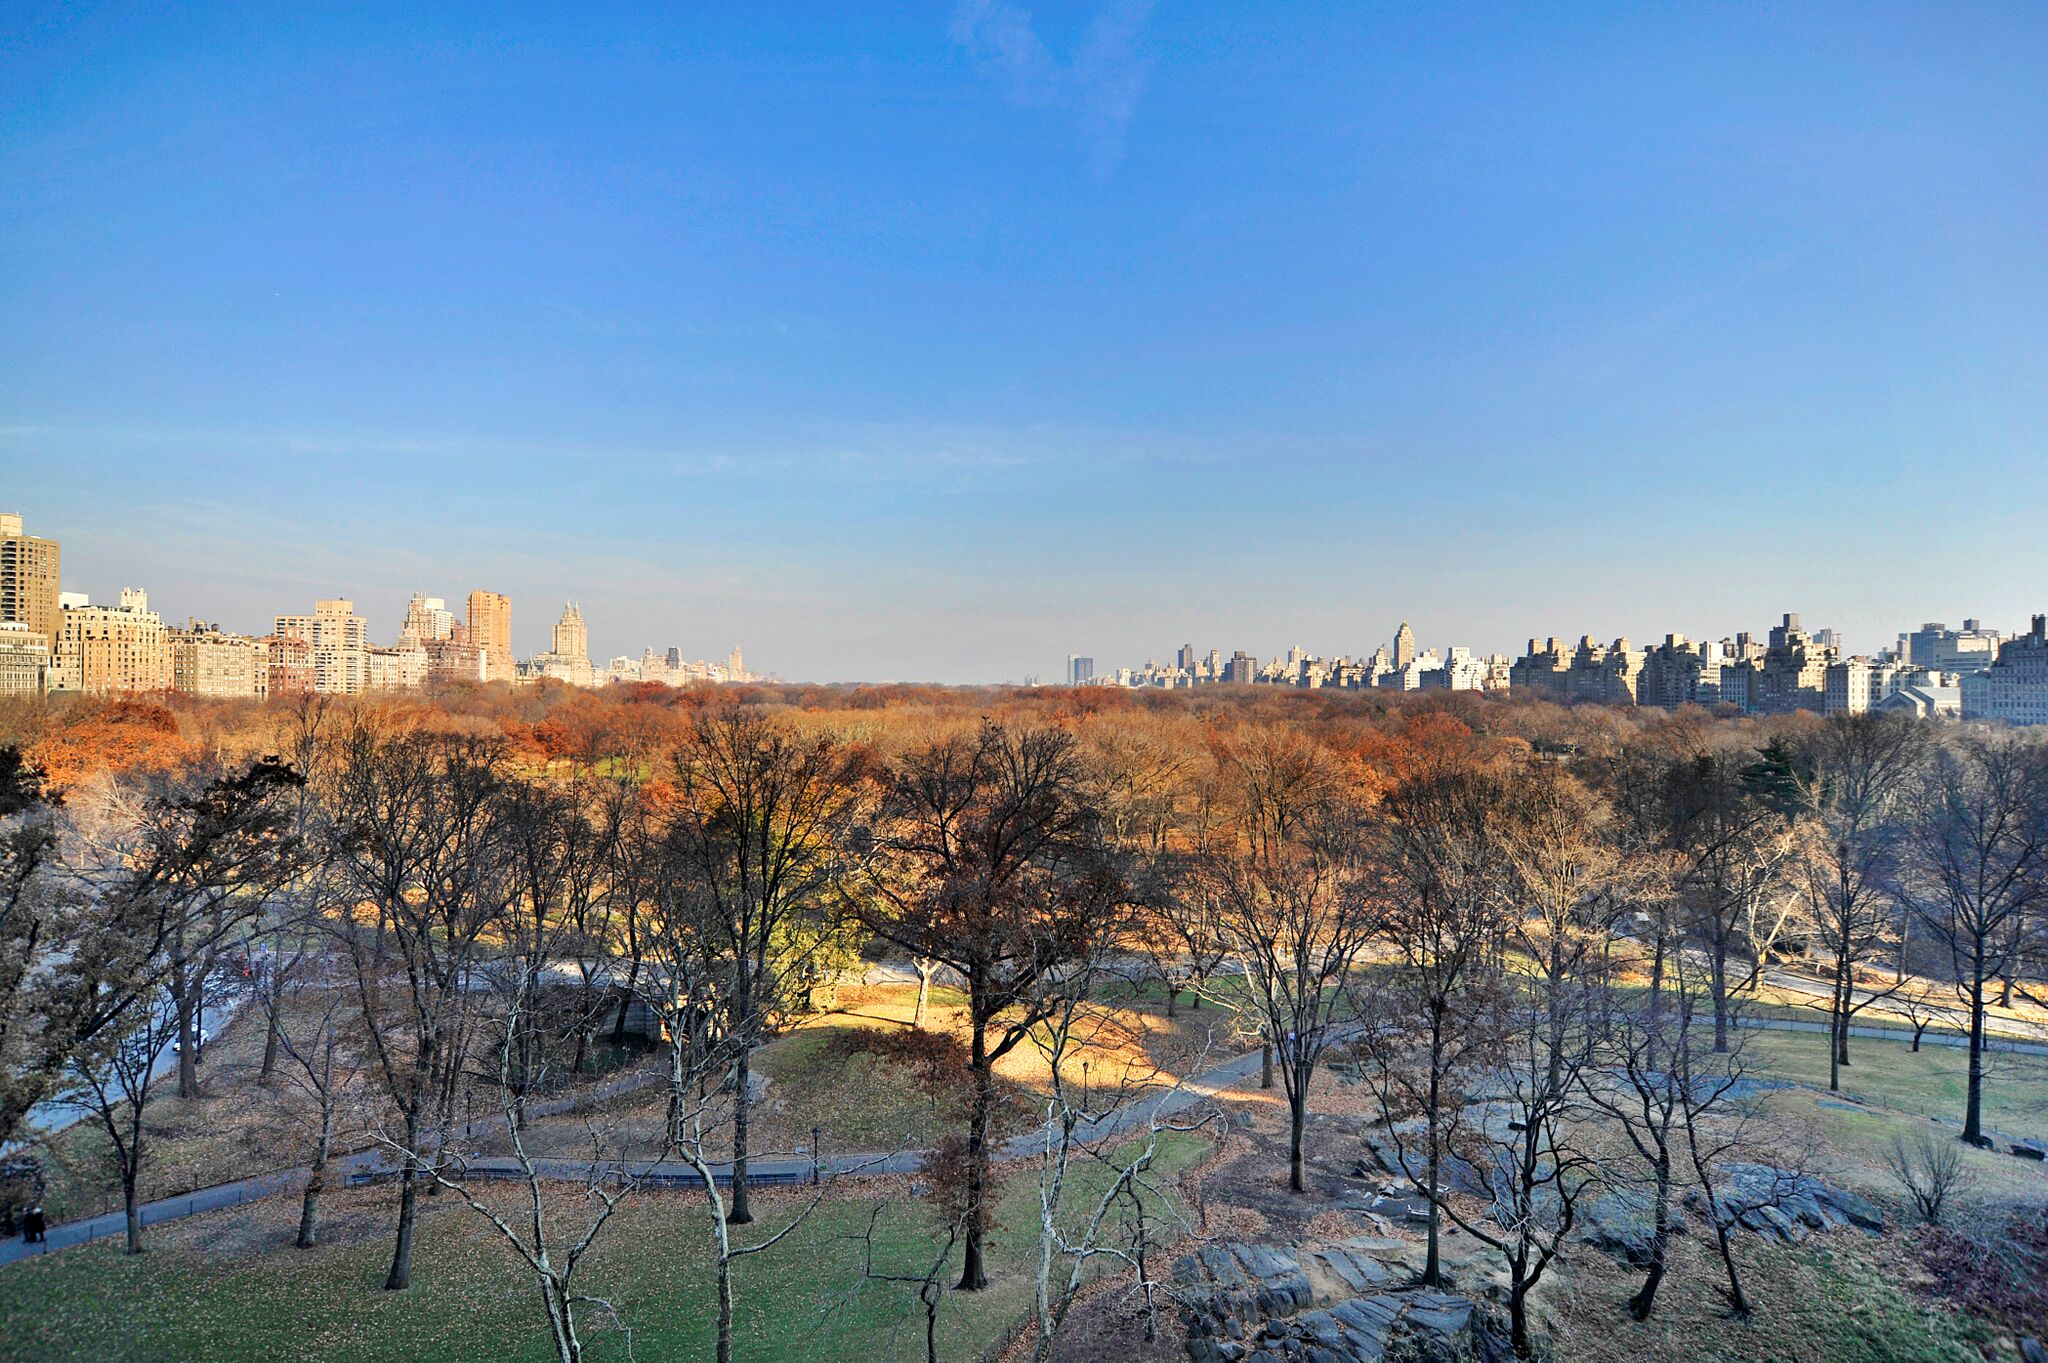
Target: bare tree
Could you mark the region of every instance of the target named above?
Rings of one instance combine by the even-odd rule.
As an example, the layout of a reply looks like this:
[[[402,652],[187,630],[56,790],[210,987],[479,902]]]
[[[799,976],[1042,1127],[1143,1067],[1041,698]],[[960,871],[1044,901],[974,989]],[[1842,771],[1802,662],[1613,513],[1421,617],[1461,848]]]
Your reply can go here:
[[[1353,967],[1380,925],[1380,900],[1369,891],[1360,809],[1328,755],[1297,732],[1276,728],[1259,729],[1224,750],[1222,765],[1233,791],[1225,832],[1218,833],[1200,862],[1201,892],[1212,898],[1221,935],[1242,969],[1246,991],[1240,1006],[1250,1014],[1259,1035],[1279,1050],[1279,1070],[1290,1113],[1289,1187],[1304,1192],[1304,1147],[1310,1082],[1333,1039]]]
[[[1915,720],[1894,714],[1868,712],[1830,716],[1803,744],[1796,793],[1807,824],[1798,871],[1801,887],[1814,923],[1816,944],[1828,963],[1830,975],[1830,1090],[1840,1089],[1840,1069],[1849,1063],[1849,1033],[1854,1014],[1896,991],[1898,985],[1860,984],[1859,969],[1882,950],[1896,924],[1892,909],[1899,871],[1899,838],[1911,780],[1927,749],[1926,729]]]
[[[523,1069],[530,1059],[520,1053],[521,1040],[534,1029],[517,1015],[540,991],[537,979],[501,992],[510,1014],[498,1020],[497,1072],[498,1120],[507,1137],[524,1196],[523,1213],[516,1222],[475,1191],[472,1181],[475,1163],[465,1151],[403,1147],[383,1138],[405,1164],[422,1169],[438,1186],[456,1193],[468,1208],[494,1229],[528,1271],[538,1296],[557,1363],[581,1363],[584,1353],[580,1311],[594,1306],[618,1320],[610,1300],[580,1290],[575,1275],[618,1209],[640,1185],[646,1169],[610,1158],[603,1131],[592,1125],[589,1158],[566,1169],[561,1161],[543,1163],[528,1153],[520,1094],[532,1075]],[[579,1189],[587,1214],[581,1225],[558,1230],[558,1215],[551,1205],[551,1191],[567,1181]],[[523,974],[538,975],[545,962],[522,954],[516,967]]]
[[[1167,1200],[1149,1179],[1164,1133],[1195,1130],[1207,1122],[1207,1112],[1183,1111],[1172,1100],[1182,1087],[1148,1064],[1125,1064],[1099,1081],[1085,1069],[1080,1092],[1076,1094],[1070,1072],[1076,1059],[1100,1048],[1122,1028],[1106,1011],[1087,1002],[1087,989],[1074,988],[1032,1038],[1052,1077],[1039,1138],[1039,1219],[1034,1291],[1034,1363],[1045,1363],[1090,1268],[1097,1260],[1109,1258],[1134,1272],[1147,1314],[1147,1339],[1152,1338],[1158,1285],[1149,1278],[1148,1256],[1166,1225],[1164,1216],[1148,1216],[1148,1208],[1166,1208]],[[1072,1206],[1070,1179],[1077,1164],[1098,1169],[1104,1182],[1077,1207]]]
[[[1908,852],[1903,892],[1914,912],[1949,955],[1956,992],[1967,1016],[1968,1068],[1962,1140],[1981,1144],[1987,998],[1991,984],[2012,969],[2021,938],[2019,930],[2038,906],[2048,901],[2048,758],[2039,744],[2010,735],[1974,732],[1961,735],[1935,750],[1914,793],[1906,823]],[[1915,1021],[1915,1050],[1925,1024]]]
[[[1702,754],[1669,768],[1664,796],[1670,820],[1669,839],[1681,861],[1677,884],[1683,933],[1705,958],[1706,979],[1714,1015],[1714,1049],[1729,1050],[1730,996],[1739,982],[1731,980],[1731,964],[1738,949],[1749,952],[1752,975],[1760,969],[1762,951],[1747,935],[1785,888],[1784,871],[1792,848],[1788,823],[1780,811],[1750,788],[1736,764],[1725,756]]]
[[[401,1154],[398,1221],[387,1290],[402,1290],[410,1284],[420,1175],[430,1172],[446,1129],[466,1050],[466,1004],[481,981],[474,973],[480,937],[499,917],[510,892],[499,826],[500,755],[496,744],[480,739],[421,734],[385,734],[361,722],[345,736],[337,763],[333,860],[352,910],[334,924],[351,967],[371,1066],[397,1115],[398,1133],[386,1138]]]
[[[285,1110],[307,1131],[311,1152],[295,1243],[298,1248],[312,1248],[318,1240],[318,1213],[344,1112],[360,1105],[365,1059],[360,1024],[348,995],[328,981],[293,972],[283,990],[262,995],[268,1034],[280,1055],[277,1070],[287,1082]]]
[[[69,969],[76,937],[87,930],[89,915],[84,897],[69,892],[60,871],[61,834],[57,802],[44,792],[40,773],[23,761],[17,748],[0,748],[0,1149],[12,1143],[23,1118],[51,1090],[63,1070],[81,1025],[90,1030],[97,985]]]
[[[879,1220],[890,1204],[878,1203],[872,1209],[862,1236],[862,1283],[877,1282],[912,1286],[923,1314],[926,1363],[938,1363],[937,1320],[947,1291],[948,1263],[959,1241],[962,1227],[959,1219],[949,1219],[943,1229],[936,1253],[920,1272],[892,1272],[876,1266],[876,1232]]]
[[[848,880],[850,834],[858,809],[855,778],[846,754],[830,740],[803,738],[761,714],[727,703],[701,709],[673,763],[678,798],[666,844],[668,867],[687,887],[702,924],[704,945],[724,970],[716,996],[730,1066],[733,1147],[730,1218],[735,1226],[751,1222],[747,1176],[752,1052],[766,1037],[785,989],[835,934]]]
[[[60,1101],[82,1110],[109,1141],[108,1154],[121,1187],[126,1225],[125,1253],[143,1253],[139,1179],[150,1145],[146,1125],[146,1106],[164,1054],[179,1035],[178,1003],[163,992],[124,1013],[117,1024],[103,1028],[71,1054],[67,1075],[75,1085]]]
[[[1127,904],[1128,891],[1081,796],[1081,768],[1071,735],[1056,729],[1013,729],[991,721],[974,733],[946,735],[903,756],[891,776],[874,854],[865,867],[869,897],[859,911],[870,930],[914,955],[946,964],[960,977],[968,996],[970,1098],[966,1134],[962,1291],[985,1287],[984,1241],[992,1206],[990,1126],[997,1107],[994,1066],[1057,1008],[1066,974]]]
[[[1500,1059],[1501,974],[1497,968],[1510,908],[1509,866],[1499,830],[1505,790],[1497,775],[1459,761],[1429,763],[1387,795],[1379,852],[1389,906],[1384,928],[1402,957],[1392,976],[1363,993],[1361,1046],[1376,1065],[1383,1115],[1389,1127],[1410,1114],[1421,1117],[1421,1149],[1401,1146],[1402,1169],[1430,1199],[1424,1285],[1440,1282],[1443,1169],[1469,1086]]]

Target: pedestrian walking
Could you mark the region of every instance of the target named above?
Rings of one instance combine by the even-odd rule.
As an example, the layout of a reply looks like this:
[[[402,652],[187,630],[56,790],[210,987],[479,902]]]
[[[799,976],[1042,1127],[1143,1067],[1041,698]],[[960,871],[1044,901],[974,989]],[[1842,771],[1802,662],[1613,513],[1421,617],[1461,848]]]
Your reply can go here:
[[[29,1243],[47,1243],[47,1224],[45,1212],[41,1204],[29,1207],[23,1219],[24,1242]]]

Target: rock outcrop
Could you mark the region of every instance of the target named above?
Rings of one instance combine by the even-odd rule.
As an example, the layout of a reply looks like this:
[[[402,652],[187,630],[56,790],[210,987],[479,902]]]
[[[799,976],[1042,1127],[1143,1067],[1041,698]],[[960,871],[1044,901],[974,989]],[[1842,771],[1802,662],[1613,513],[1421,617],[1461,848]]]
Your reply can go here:
[[[1312,1250],[1257,1244],[1211,1244],[1181,1260],[1176,1270],[1188,1323],[1188,1350],[1195,1363],[1445,1363],[1503,1363],[1512,1357],[1505,1334],[1474,1299],[1442,1292],[1425,1292],[1402,1286],[1411,1276],[1398,1257],[1413,1250],[1404,1241],[1362,1237]]]

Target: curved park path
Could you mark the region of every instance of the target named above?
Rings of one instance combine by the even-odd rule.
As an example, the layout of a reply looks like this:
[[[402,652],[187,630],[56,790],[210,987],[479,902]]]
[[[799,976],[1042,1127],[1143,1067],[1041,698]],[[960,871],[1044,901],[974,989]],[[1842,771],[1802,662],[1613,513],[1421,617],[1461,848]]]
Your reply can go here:
[[[1173,1116],[1238,1085],[1258,1071],[1261,1055],[1255,1050],[1079,1126],[1077,1139],[1093,1139],[1147,1126],[1155,1116]],[[144,1228],[301,1189],[311,1170],[298,1168],[263,1173],[143,1204],[140,1214]],[[758,1186],[808,1183],[814,1175],[831,1178],[916,1171],[923,1159],[919,1151],[848,1155],[815,1162],[809,1159],[749,1161],[749,1182]],[[49,1228],[47,1243],[29,1244],[17,1238],[0,1241],[0,1265],[126,1233],[125,1212],[118,1211]],[[374,1148],[336,1157],[327,1167],[331,1186],[351,1186],[394,1174],[390,1152]],[[697,1185],[701,1180],[694,1168],[685,1162],[605,1161],[606,1173],[630,1173],[651,1185]],[[585,1096],[529,1107],[533,1116],[546,1116],[650,1086],[667,1078],[664,1072],[650,1069],[636,1072]],[[473,1158],[466,1167],[471,1178],[520,1178],[512,1156]],[[587,1161],[536,1159],[533,1166],[544,1176],[583,1179],[593,1166]],[[1041,1129],[1006,1143],[1000,1157],[1007,1160],[1030,1158],[1042,1152],[1046,1139]],[[722,1183],[730,1178],[730,1165],[714,1164],[714,1176]]]
[[[1251,1051],[1080,1126],[1077,1138],[1092,1139],[1146,1126],[1156,1116],[1172,1116],[1241,1084],[1259,1069],[1260,1053]],[[298,1168],[267,1172],[145,1204],[140,1212],[144,1228],[302,1188],[310,1170]],[[815,1163],[808,1159],[750,1161],[749,1181],[763,1186],[806,1183],[814,1176],[831,1178],[915,1171],[923,1160],[919,1151],[840,1155]],[[50,1228],[47,1244],[29,1245],[19,1239],[0,1240],[0,1265],[125,1233],[125,1213],[115,1212]],[[366,1150],[335,1158],[328,1167],[333,1186],[346,1186],[391,1176],[394,1170],[388,1151]],[[532,1106],[532,1116],[546,1116],[650,1086],[666,1078],[664,1072],[648,1068],[599,1087],[594,1093]],[[696,1185],[700,1175],[686,1162],[609,1161],[603,1167],[607,1173],[631,1173],[654,1186]],[[471,1159],[469,1176],[495,1179],[520,1177],[516,1161],[507,1155]],[[1000,1156],[1009,1161],[1041,1154],[1046,1138],[1042,1129],[1007,1142]],[[592,1167],[588,1161],[535,1159],[535,1168],[548,1177],[584,1178]],[[1826,1023],[1764,1018],[1741,1018],[1741,1025],[1767,1030],[1824,1032]],[[1850,1028],[1855,1038],[1909,1041],[1908,1029],[1858,1024]],[[1999,1051],[2048,1056],[2048,1043],[1998,1038],[1990,1044]],[[1930,1031],[1922,1040],[1925,1045],[1960,1046],[1966,1038]],[[718,1180],[730,1179],[729,1164],[713,1165]]]

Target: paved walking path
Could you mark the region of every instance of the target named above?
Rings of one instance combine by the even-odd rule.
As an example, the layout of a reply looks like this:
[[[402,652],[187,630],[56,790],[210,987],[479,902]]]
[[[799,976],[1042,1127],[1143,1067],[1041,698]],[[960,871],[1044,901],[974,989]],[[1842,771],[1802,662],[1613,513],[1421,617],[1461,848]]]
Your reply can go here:
[[[1147,1127],[1155,1115],[1171,1117],[1185,1112],[1244,1081],[1259,1070],[1260,1054],[1255,1051],[1214,1067],[1195,1078],[1082,1124],[1076,1137],[1086,1141]],[[144,1228],[302,1188],[311,1170],[300,1168],[266,1173],[147,1203],[139,1211]],[[17,1238],[0,1241],[0,1267],[25,1258],[125,1234],[125,1212],[118,1211],[49,1229],[47,1243],[30,1245]],[[829,1178],[913,1172],[923,1164],[921,1151],[840,1155],[817,1162],[818,1177]],[[397,1166],[389,1151],[374,1148],[338,1156],[328,1166],[329,1186],[350,1186],[395,1176]],[[528,1106],[531,1117],[547,1116],[663,1082],[666,1074],[650,1067],[599,1086],[593,1093]],[[621,1161],[604,1161],[600,1170],[609,1177],[626,1172],[646,1183],[697,1186],[701,1180],[695,1168],[684,1161]],[[749,1183],[785,1186],[810,1182],[814,1162],[802,1159],[750,1160]],[[466,1166],[471,1177],[521,1178],[513,1156],[489,1156],[471,1159]],[[1006,1160],[1033,1158],[1044,1152],[1048,1135],[1041,1129],[1006,1142],[999,1157]],[[547,1177],[575,1180],[587,1177],[594,1166],[589,1161],[535,1159],[535,1168]],[[712,1165],[716,1181],[730,1182],[730,1162]],[[464,1130],[473,1131],[484,1119],[477,1119]]]
[[[1246,1081],[1258,1071],[1261,1055],[1255,1050],[1215,1066],[1197,1077],[1080,1125],[1078,1139],[1091,1140],[1144,1128],[1155,1117],[1181,1114]],[[144,1227],[242,1204],[302,1187],[310,1171],[300,1168],[265,1173],[145,1204],[140,1215]],[[37,1253],[57,1250],[125,1233],[125,1214],[119,1211],[51,1228],[47,1245],[28,1245],[16,1238],[0,1242],[0,1266]],[[825,1178],[913,1172],[923,1163],[920,1151],[839,1155],[817,1161],[817,1174]],[[658,1084],[667,1076],[657,1068],[645,1068],[600,1085],[592,1092],[530,1105],[530,1116],[547,1116]],[[337,1157],[328,1168],[333,1187],[392,1177],[397,1169],[389,1151],[366,1150]],[[683,1161],[622,1161],[605,1161],[601,1171],[612,1177],[625,1172],[650,1184],[695,1186],[701,1179],[694,1167]],[[750,1160],[749,1181],[765,1186],[808,1183],[814,1174],[810,1158]],[[471,1178],[519,1178],[517,1161],[508,1155],[472,1158],[467,1166]],[[1006,1142],[999,1157],[1006,1160],[1033,1159],[1044,1152],[1048,1134],[1041,1128]],[[1757,1029],[1825,1033],[1826,1022],[1739,1016],[1740,1025]],[[534,1166],[547,1177],[573,1180],[587,1177],[592,1167],[589,1161],[537,1159]],[[1855,1023],[1850,1034],[1859,1038],[1910,1041],[1910,1030]],[[1986,1044],[1999,1051],[2048,1056],[2048,1044],[1990,1037]],[[1922,1039],[1924,1045],[1963,1046],[1966,1037],[1928,1032]],[[712,1165],[717,1181],[729,1182],[731,1165],[723,1161]]]
[[[1739,1016],[1733,1019],[1744,1028],[1823,1033],[1830,1029],[1826,1021]],[[1985,1042],[1986,1050],[2048,1057],[2048,1043],[2015,1040],[2007,1037],[1987,1036]],[[1911,1043],[1912,1029],[1873,1024],[1852,1024],[1849,1030],[1852,1038],[1879,1039]],[[1968,1037],[1950,1032],[1929,1031],[1921,1037],[1922,1046],[1968,1047]]]

